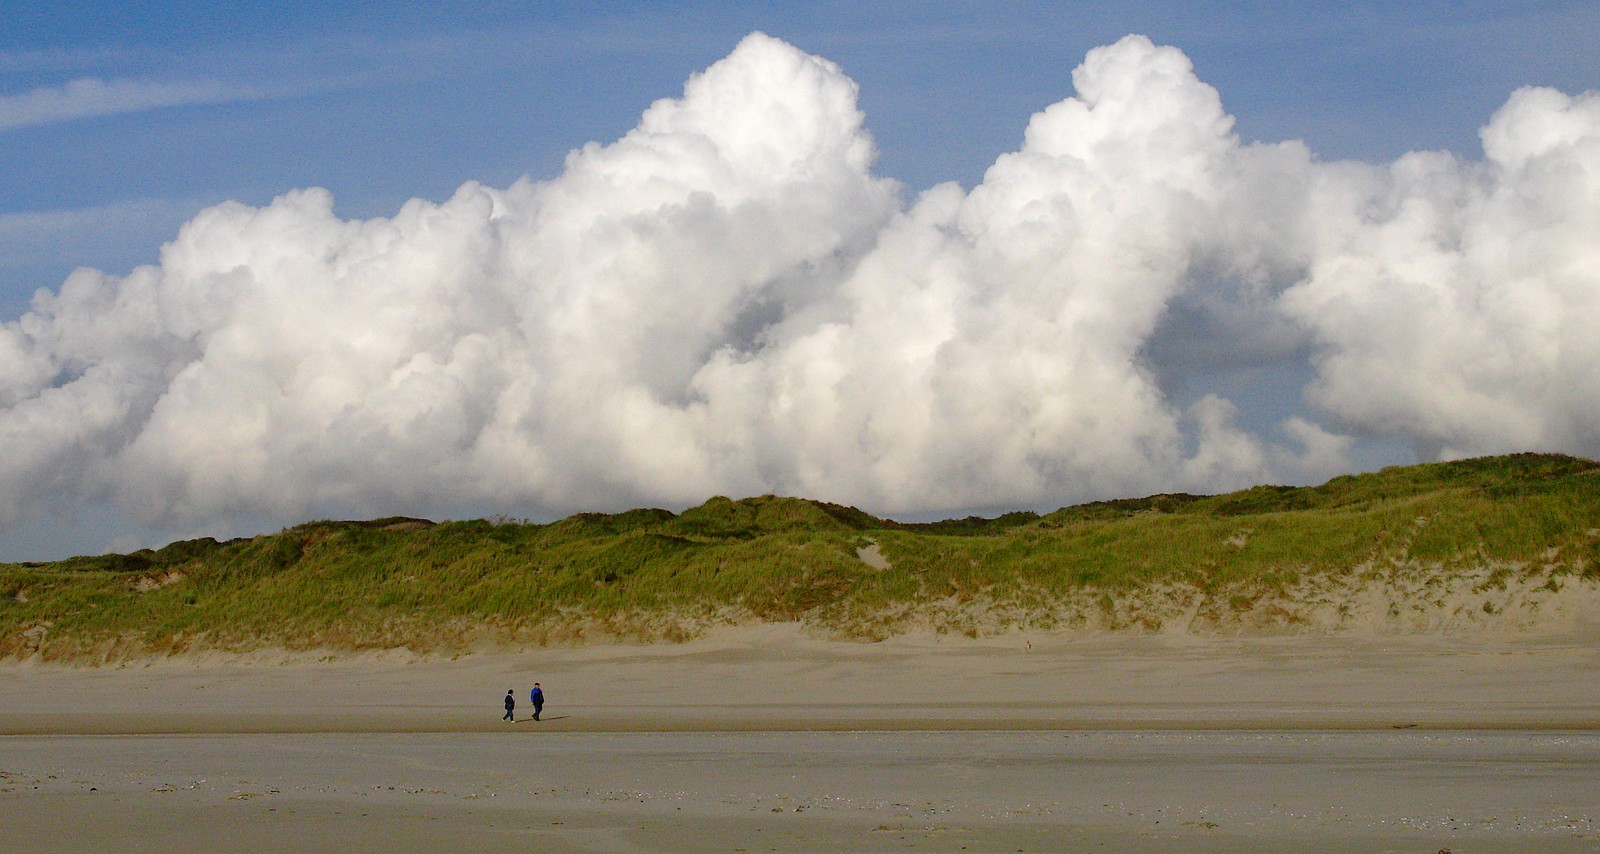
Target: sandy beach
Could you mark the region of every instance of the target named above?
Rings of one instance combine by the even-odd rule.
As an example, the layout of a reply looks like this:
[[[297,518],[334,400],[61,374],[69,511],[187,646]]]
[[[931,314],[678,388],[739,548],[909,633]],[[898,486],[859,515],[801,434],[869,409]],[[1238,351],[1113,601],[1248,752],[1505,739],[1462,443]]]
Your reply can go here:
[[[725,630],[689,644],[510,650],[439,660],[394,653],[334,656],[264,652],[242,657],[181,657],[85,669],[11,663],[0,675],[0,837],[39,850],[256,850],[421,850],[674,851],[975,851],[1140,850],[1599,851],[1600,653],[1588,638],[1402,636],[1382,638],[1009,635],[982,640],[926,635],[865,644],[818,640],[788,625]],[[527,688],[537,679],[551,696],[543,722],[528,721]],[[500,698],[515,688],[519,720],[501,722]]]

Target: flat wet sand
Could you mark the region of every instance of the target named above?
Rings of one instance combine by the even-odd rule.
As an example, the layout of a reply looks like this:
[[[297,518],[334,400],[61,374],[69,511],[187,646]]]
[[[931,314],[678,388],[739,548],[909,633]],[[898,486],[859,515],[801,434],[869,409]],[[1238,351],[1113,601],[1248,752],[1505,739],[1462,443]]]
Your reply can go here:
[[[14,736],[1,739],[0,834],[32,850],[249,850],[834,851],[1593,851],[1600,848],[1594,781],[1600,778],[1600,736],[1589,732],[1104,732],[810,733],[324,734],[204,736]]]
[[[93,668],[0,666],[0,845],[9,850],[186,850],[901,851],[1600,851],[1600,653],[1590,641],[1493,638],[1058,638],[1026,634],[983,640],[926,636],[868,645],[815,640],[787,626],[732,630],[683,646],[602,645],[415,660],[400,655],[193,657]],[[528,721],[527,688],[537,679],[551,695],[544,722]],[[517,691],[518,721],[500,721],[505,689]]]

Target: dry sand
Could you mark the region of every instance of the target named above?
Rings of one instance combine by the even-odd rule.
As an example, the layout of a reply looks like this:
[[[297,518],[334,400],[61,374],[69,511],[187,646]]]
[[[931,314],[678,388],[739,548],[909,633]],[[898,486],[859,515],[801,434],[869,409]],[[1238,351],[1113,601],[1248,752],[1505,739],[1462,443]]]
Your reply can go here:
[[[0,848],[43,850],[267,850],[820,851],[1180,851],[1600,851],[1600,649],[1591,637],[1232,638],[1010,635],[985,641],[921,635],[868,645],[812,640],[792,625],[728,630],[689,644],[508,651],[438,661],[401,655],[196,657],[87,669],[15,664],[0,667]],[[544,722],[528,721],[527,688],[538,679],[550,695]],[[501,722],[500,698],[515,688],[519,721]]]

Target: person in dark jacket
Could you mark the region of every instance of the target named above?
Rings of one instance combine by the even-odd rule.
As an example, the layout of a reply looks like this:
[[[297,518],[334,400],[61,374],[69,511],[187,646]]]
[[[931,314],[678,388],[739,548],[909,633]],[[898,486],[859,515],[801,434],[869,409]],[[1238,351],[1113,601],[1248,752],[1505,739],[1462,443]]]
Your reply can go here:
[[[504,701],[504,706],[505,712],[502,720],[509,720],[514,721],[514,712],[515,702],[512,689],[508,689]]]
[[[544,695],[539,683],[535,682],[531,691],[530,698],[534,709],[533,720],[539,721],[544,703]]]

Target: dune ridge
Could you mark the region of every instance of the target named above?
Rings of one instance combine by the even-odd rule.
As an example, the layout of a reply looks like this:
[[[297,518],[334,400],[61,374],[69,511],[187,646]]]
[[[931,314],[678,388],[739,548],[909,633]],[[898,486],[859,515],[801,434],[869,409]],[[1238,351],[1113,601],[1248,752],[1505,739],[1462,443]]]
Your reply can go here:
[[[545,525],[494,519],[437,523],[401,517],[359,522],[311,522],[274,534],[234,541],[194,540],[130,554],[76,558],[53,563],[0,565],[0,658],[95,665],[153,657],[279,649],[307,655],[384,651],[447,657],[478,650],[631,642],[685,642],[718,628],[793,622],[818,638],[872,642],[918,632],[979,638],[1011,633],[1374,636],[1481,633],[1547,638],[1596,636],[1600,601],[1600,463],[1561,455],[1520,454],[1382,470],[1309,487],[1263,486],[1221,496],[1161,495],[1034,512],[916,524],[880,519],[854,508],[795,498],[714,499],[678,514],[657,509],[576,516]]]

